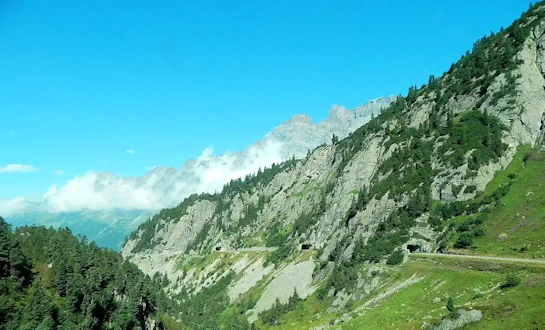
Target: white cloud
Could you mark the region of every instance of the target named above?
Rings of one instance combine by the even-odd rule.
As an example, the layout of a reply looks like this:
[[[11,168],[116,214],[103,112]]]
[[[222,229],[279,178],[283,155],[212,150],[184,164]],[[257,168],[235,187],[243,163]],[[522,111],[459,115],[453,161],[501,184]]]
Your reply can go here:
[[[65,174],[65,171],[58,169],[52,171],[52,175],[57,176],[61,176]]]
[[[42,202],[40,207],[52,213],[65,212],[77,212],[85,209],[90,210],[111,210],[115,209],[136,210],[157,210],[175,205],[191,194],[195,193],[221,191],[224,185],[232,179],[243,177],[273,163],[278,163],[282,161],[281,156],[282,144],[275,142],[269,142],[256,147],[251,147],[243,153],[228,153],[221,155],[213,155],[213,147],[206,148],[197,159],[186,164],[180,170],[164,167],[156,167],[144,176],[137,178],[124,178],[116,177],[106,172],[100,173],[92,171],[68,180],[63,186],[51,186],[42,197]],[[24,204],[19,200],[0,203],[0,214],[5,214],[22,211]]]
[[[147,166],[145,168],[147,171],[151,171],[159,166]]]
[[[93,172],[89,172],[83,175],[73,178],[61,187],[51,186],[43,197],[48,210],[53,213],[64,212],[79,211],[83,209],[98,210],[110,210],[115,208],[124,209],[154,209],[159,203],[151,190],[144,188],[139,188],[123,179],[113,178],[102,178],[100,173]]]
[[[0,216],[5,217],[7,217],[18,214],[22,212],[27,208],[30,203],[27,199],[20,197],[9,200],[0,200]]]
[[[257,147],[253,146],[246,150],[242,157],[240,153],[227,153],[213,157],[213,147],[207,147],[197,159],[193,167],[193,174],[199,179],[178,189],[178,194],[176,195],[185,197],[192,193],[221,191],[224,185],[230,181],[257,172],[259,168],[263,168],[269,166],[273,163],[278,163],[282,161],[281,153],[282,147],[282,143],[269,141],[264,145]]]
[[[135,153],[135,151],[131,149],[129,149],[125,151],[127,154],[134,155]]]
[[[30,172],[37,171],[35,170],[37,169],[30,165],[16,164],[9,164],[5,166],[0,166],[0,173],[7,173],[26,172]]]

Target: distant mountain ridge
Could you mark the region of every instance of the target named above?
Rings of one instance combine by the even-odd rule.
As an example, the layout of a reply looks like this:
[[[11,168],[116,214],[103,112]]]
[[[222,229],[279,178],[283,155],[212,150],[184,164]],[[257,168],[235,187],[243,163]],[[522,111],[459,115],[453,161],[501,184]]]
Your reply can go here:
[[[331,142],[333,133],[341,139],[367,122],[395,100],[397,96],[388,96],[372,100],[352,110],[336,105],[330,108],[328,118],[314,124],[309,116],[303,114],[294,116],[273,129],[260,140],[241,151],[216,155],[211,148],[207,149],[196,159],[191,159],[184,162],[179,170],[172,167],[162,166],[156,167],[141,177],[118,177],[107,171],[96,173],[89,173],[71,180],[61,188],[53,187],[45,194],[42,202],[21,201],[21,210],[12,215],[4,213],[7,221],[17,226],[35,224],[57,227],[68,227],[76,234],[83,234],[100,245],[116,249],[120,249],[125,236],[133,230],[143,221],[160,209],[177,205],[186,197],[194,193],[219,191],[229,181],[255,172],[274,163],[279,163],[292,157],[303,158],[309,151],[322,144]]]

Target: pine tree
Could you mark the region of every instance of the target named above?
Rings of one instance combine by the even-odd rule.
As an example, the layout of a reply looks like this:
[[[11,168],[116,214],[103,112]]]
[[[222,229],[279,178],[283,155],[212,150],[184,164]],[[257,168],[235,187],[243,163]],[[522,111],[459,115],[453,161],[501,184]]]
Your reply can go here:
[[[37,327],[41,322],[47,318],[51,318],[53,309],[51,302],[45,292],[41,284],[39,278],[33,282],[31,291],[29,299],[30,301],[27,314],[30,320],[36,324]]]
[[[62,297],[66,295],[67,278],[68,276],[66,267],[66,258],[61,257],[57,258],[53,264],[53,285],[56,290],[58,295]]]
[[[449,312],[453,313],[455,310],[455,308],[453,300],[450,296],[447,302],[446,307],[447,308]]]
[[[288,300],[288,301],[287,309],[290,311],[295,309],[297,303],[301,300],[297,292],[296,288],[294,288],[294,293]]]
[[[326,201],[326,193],[322,194],[322,197],[320,201],[319,209],[318,213],[325,213],[326,211],[327,206]]]
[[[5,277],[9,275],[10,261],[9,263],[10,247],[10,240],[9,236],[10,232],[9,225],[5,222],[3,218],[0,217],[0,277]]]

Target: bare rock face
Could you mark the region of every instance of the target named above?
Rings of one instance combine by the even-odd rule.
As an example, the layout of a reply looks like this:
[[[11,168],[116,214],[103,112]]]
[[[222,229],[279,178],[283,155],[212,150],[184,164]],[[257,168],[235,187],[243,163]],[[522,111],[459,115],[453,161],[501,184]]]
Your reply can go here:
[[[313,149],[317,146],[326,143],[331,143],[333,133],[339,138],[343,138],[370,120],[372,116],[377,116],[381,109],[388,107],[396,98],[396,96],[389,96],[375,99],[369,101],[363,105],[351,110],[339,105],[333,105],[328,112],[328,118],[315,124],[307,115],[297,115],[277,127],[265,136],[259,143],[263,143],[270,140],[279,141],[285,146],[282,151],[283,155],[283,159],[289,159],[293,154],[297,158],[303,157],[308,151]]]
[[[249,312],[250,314],[249,320],[253,322],[257,319],[257,315],[261,312],[270,309],[277,299],[283,304],[287,303],[289,298],[294,295],[295,290],[301,298],[305,298],[316,289],[312,286],[312,275],[314,267],[314,263],[311,259],[300,263],[290,264],[276,273],[274,278],[266,288],[261,297],[257,302],[256,306]]]
[[[480,321],[482,318],[482,312],[479,310],[471,310],[467,311],[462,309],[458,311],[459,314],[457,318],[453,320],[446,318],[442,321],[440,325],[433,328],[435,330],[452,330],[461,328],[468,324],[474,323]]]
[[[535,27],[530,37],[526,41],[523,50],[517,55],[524,63],[518,67],[518,72],[522,78],[518,79],[520,95],[517,109],[520,113],[512,115],[511,139],[514,140],[513,144],[534,144],[538,141],[538,137],[543,134],[543,106],[545,103],[545,81],[544,77],[545,49],[542,47],[545,40],[545,24],[542,23]]]
[[[266,276],[270,274],[274,270],[274,265],[271,264],[267,266],[262,265],[264,261],[262,258],[255,262],[249,263],[245,265],[241,278],[232,285],[229,288],[228,294],[231,302],[235,301],[243,294],[247,292]]]
[[[545,31],[545,22],[542,23],[535,27],[532,33],[533,41],[535,42],[536,54],[536,64],[538,69],[542,76],[545,76],[545,45],[544,41]]]

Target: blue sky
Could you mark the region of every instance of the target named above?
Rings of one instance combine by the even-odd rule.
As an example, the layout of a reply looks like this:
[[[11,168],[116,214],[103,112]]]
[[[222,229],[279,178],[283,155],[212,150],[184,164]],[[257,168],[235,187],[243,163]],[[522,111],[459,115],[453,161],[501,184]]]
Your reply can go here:
[[[183,1],[32,1],[0,0],[0,170],[9,164],[32,165],[37,171],[21,173],[0,173],[0,199],[43,194],[50,184],[59,184],[88,170],[107,170],[119,175],[143,175],[146,166],[163,165],[178,167],[188,158],[198,156],[206,146],[213,146],[216,152],[239,150],[261,137],[272,128],[295,114],[304,113],[316,120],[324,119],[332,103],[352,108],[378,96],[405,93],[410,85],[426,83],[429,74],[439,75],[480,37],[509,24],[528,8],[528,0],[491,1],[430,0],[410,1],[333,0]]]

